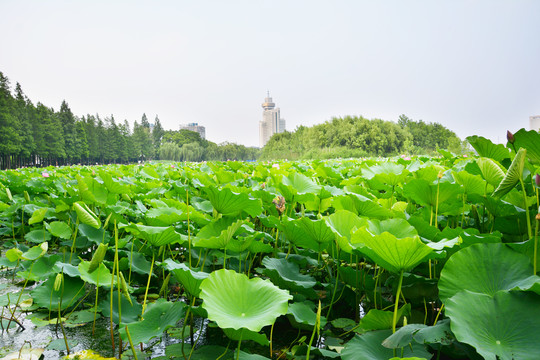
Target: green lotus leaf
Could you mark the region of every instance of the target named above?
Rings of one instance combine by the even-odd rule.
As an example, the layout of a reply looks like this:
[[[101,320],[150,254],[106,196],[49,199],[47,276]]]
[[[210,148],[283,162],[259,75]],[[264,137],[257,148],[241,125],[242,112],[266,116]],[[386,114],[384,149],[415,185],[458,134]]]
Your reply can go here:
[[[514,145],[517,148],[523,148],[527,150],[527,156],[532,163],[536,164],[540,164],[540,135],[538,131],[532,130],[527,131],[526,129],[521,129],[513,135],[515,140]]]
[[[511,249],[507,245],[500,243],[478,244],[472,245],[457,252],[449,258],[441,272],[439,283],[439,297],[444,302],[462,290],[494,296],[498,291],[515,289],[540,291],[540,276],[533,275],[533,269],[528,257]]]
[[[6,258],[11,262],[16,262],[21,259],[21,257],[23,253],[20,249],[14,248],[10,248],[12,249],[7,250],[5,254]]]
[[[175,231],[174,227],[163,227],[149,226],[137,224],[130,224],[129,226],[125,226],[124,229],[132,233],[137,237],[147,241],[151,245],[157,247],[169,244],[176,243],[183,244],[187,239],[187,237],[181,235]]]
[[[483,137],[474,135],[466,138],[469,143],[477,152],[479,156],[483,157],[490,158],[498,162],[500,162],[505,159],[510,158],[510,153],[508,148],[501,144],[495,144],[490,140]]]
[[[212,273],[202,283],[200,296],[203,300],[203,307],[207,310],[209,319],[216,322],[222,328],[230,328],[235,329],[246,328],[253,331],[258,332],[265,326],[273,324],[277,317],[287,313],[288,301],[293,298],[288,292],[273,285],[270,281],[257,278],[250,279],[245,275],[229,270],[222,269]]]
[[[306,330],[312,330],[316,323],[317,313],[313,310],[315,306],[313,303],[305,301],[307,302],[295,302],[289,305],[287,316],[294,327]],[[320,328],[324,328],[326,324],[327,320],[324,316],[320,316]]]
[[[457,183],[463,187],[464,193],[468,195],[473,194],[483,195],[485,193],[486,185],[486,181],[480,176],[471,174],[466,171],[461,171],[459,172],[453,172],[453,176]]]
[[[382,342],[383,346],[390,349],[401,348],[407,346],[414,341],[414,336],[419,330],[427,328],[429,326],[422,324],[408,324],[398,329],[395,333],[391,335]]]
[[[409,171],[403,165],[390,162],[382,162],[382,163],[363,169],[362,170],[362,176],[367,179],[374,179],[383,183],[387,184],[391,186],[395,186],[403,183],[406,178],[409,174]]]
[[[466,291],[462,291],[447,300],[445,313],[451,320],[451,328],[457,339],[474,347],[478,353],[488,360],[535,359],[540,358],[540,344],[537,340],[537,336],[540,331],[540,296],[530,292],[515,292],[499,291],[493,296]]]
[[[102,241],[107,244],[111,241],[111,236],[109,232],[102,228],[97,229],[91,226],[84,224],[79,224],[78,228],[79,234],[85,237],[91,242],[97,245],[99,245]]]
[[[113,179],[113,178],[108,172],[104,171],[99,171],[99,175],[101,179],[102,179],[104,184],[107,188],[109,192],[119,194],[126,194],[130,192],[128,187],[119,183],[117,180]]]
[[[35,281],[39,281],[51,275],[57,273],[54,268],[54,264],[61,258],[59,255],[46,255],[39,258],[24,271],[17,272],[17,275],[25,279]],[[31,272],[30,270],[30,266],[31,266]]]
[[[500,198],[512,190],[517,183],[522,179],[523,173],[526,157],[526,149],[520,148],[516,155],[503,179],[497,188],[492,195],[493,197]]]
[[[137,252],[126,252],[126,256],[128,261],[129,261],[129,265],[133,273],[134,272],[143,275],[148,275],[150,272],[151,262],[147,260],[144,254]]]
[[[40,208],[35,210],[32,215],[30,219],[28,220],[28,224],[30,225],[41,222],[45,217],[46,214],[49,209],[45,207],[44,208]]]
[[[232,340],[238,341],[251,340],[263,346],[268,346],[269,342],[268,338],[267,338],[266,334],[262,333],[255,332],[244,328],[238,329],[237,330],[228,328],[230,329],[222,329],[226,336]]]
[[[359,326],[359,332],[366,332],[376,330],[381,330],[392,329],[394,312],[390,311],[387,311],[375,309],[371,309],[361,320]],[[409,317],[411,310],[411,304],[407,304],[399,308],[397,314],[397,319],[399,325],[402,321],[405,316]]]
[[[181,283],[189,294],[196,297],[199,297],[200,291],[200,285],[204,279],[206,279],[209,275],[208,273],[200,271],[195,271],[189,268],[186,264],[182,263],[178,263],[170,259],[165,259],[164,266],[167,270],[172,271],[177,280]]]
[[[140,343],[146,343],[153,338],[161,336],[165,330],[177,324],[183,317],[186,305],[182,302],[169,302],[163,299],[159,299],[154,303],[150,304],[144,314],[144,319],[138,322],[126,324],[129,330],[132,342],[135,344]],[[120,335],[124,341],[128,340],[126,333],[125,327],[121,326],[119,330]]]
[[[243,233],[252,233],[253,229],[249,226],[249,222],[246,220],[238,220],[236,221],[232,218],[222,218],[203,227],[197,234],[193,241],[193,246],[210,248],[215,249],[225,249],[234,236]]]
[[[337,241],[341,249],[350,254],[353,250],[350,244],[352,233],[359,228],[367,225],[367,220],[358,216],[353,212],[346,210],[339,210],[332,214],[325,219],[329,227],[336,235]]]
[[[300,273],[299,266],[296,264],[291,262],[284,258],[281,259],[266,257],[262,261],[262,265],[266,267],[262,272],[271,279],[274,284],[281,288],[284,288],[303,293],[310,297],[315,297],[316,295],[313,288],[317,283],[314,277]]]
[[[99,219],[96,215],[85,203],[81,202],[77,202],[73,204],[74,209],[76,212],[80,223],[82,223],[97,229],[101,228],[101,223]]]
[[[121,316],[122,324],[134,323],[138,321],[140,317],[142,310],[142,305],[138,303],[136,299],[130,293],[131,302],[123,295],[120,296],[120,304]],[[101,311],[104,317],[111,317],[110,308],[110,291],[105,291],[106,295],[99,303],[98,307],[98,311]],[[118,295],[118,291],[114,289],[113,296],[113,303],[112,316],[114,324],[118,324],[119,320]],[[101,294],[99,298],[102,298]]]
[[[403,219],[392,219],[379,222],[377,220],[369,221],[369,225],[361,228],[354,232],[352,238],[352,246],[365,254],[382,267],[392,272],[397,273],[410,270],[425,260],[433,253],[433,249],[422,242],[419,238],[414,228]]]
[[[261,200],[251,198],[247,193],[234,193],[231,189],[227,188],[219,189],[215,187],[207,187],[205,190],[211,203],[215,210],[221,214],[229,216],[236,216],[244,212],[245,212],[252,217],[255,217],[261,214],[263,210]]]
[[[44,308],[52,310],[58,310],[59,304],[61,301],[61,311],[76,304],[76,301],[84,295],[84,282],[77,278],[73,278],[69,276],[64,276],[64,281],[63,290],[55,291],[54,286],[56,275],[51,275],[45,282],[30,292],[31,293],[34,303]]]
[[[475,160],[480,170],[482,176],[488,183],[494,187],[498,186],[504,177],[505,173],[500,165],[491,159],[487,158],[480,158]]]
[[[111,286],[112,276],[108,268],[102,263],[100,263],[98,268],[89,274],[90,261],[81,261],[78,266],[78,271],[79,269],[81,279],[88,283],[95,285],[99,284],[99,286],[110,287]],[[116,283],[116,281],[113,282]]]
[[[49,241],[52,237],[50,233],[42,229],[37,229],[39,230],[33,230],[25,234],[24,239],[30,242],[37,243],[41,243],[45,241]]]
[[[440,182],[439,186],[422,179],[411,179],[404,187],[404,196],[412,198],[417,204],[424,206],[432,206],[434,209],[438,203],[440,208],[442,204],[449,205],[458,202],[458,198],[462,191],[461,187],[458,184],[446,182]]]
[[[314,194],[320,192],[321,186],[317,184],[310,178],[302,174],[295,172],[289,175],[288,177],[284,176],[281,177],[281,181],[278,181],[278,187],[282,192],[287,201],[293,201],[292,196],[296,195],[309,194]]]
[[[152,208],[146,212],[145,216],[149,225],[156,226],[169,226],[181,221],[187,220],[187,214],[185,214],[180,210],[174,208],[166,207],[159,208]]]
[[[66,223],[58,221],[54,221],[49,224],[46,223],[46,229],[54,236],[64,239],[70,239],[70,238],[72,234],[72,230]]]
[[[34,261],[35,260],[41,257],[47,252],[48,248],[48,242],[45,242],[33,247],[28,250],[21,255],[21,259]]]
[[[102,205],[106,205],[108,191],[105,186],[97,181],[93,178],[88,176],[83,178],[83,177],[76,175],[79,191],[80,196],[83,201],[87,203],[97,203]]]
[[[357,335],[347,343],[341,353],[341,358],[344,360],[377,360],[394,358],[394,350],[382,346],[383,341],[392,334],[392,330],[380,330],[366,333],[361,335]],[[402,348],[402,356],[406,358],[413,357],[431,359],[432,354],[427,351],[424,346],[417,343],[412,343],[411,346],[406,346]],[[401,353],[401,350],[397,352]]]
[[[284,227],[284,231],[286,238],[297,246],[298,246],[314,250],[320,252],[327,248],[336,237],[334,233],[323,219],[317,220],[312,220],[304,216],[303,218],[290,221],[285,221]]]

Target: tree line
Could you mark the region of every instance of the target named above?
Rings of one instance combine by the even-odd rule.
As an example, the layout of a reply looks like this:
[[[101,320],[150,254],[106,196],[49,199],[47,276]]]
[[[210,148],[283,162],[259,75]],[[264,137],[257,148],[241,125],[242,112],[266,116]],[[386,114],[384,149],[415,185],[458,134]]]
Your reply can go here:
[[[325,159],[343,157],[390,156],[401,154],[432,154],[438,149],[446,149],[458,154],[463,152],[465,145],[454,132],[437,123],[426,123],[421,120],[415,121],[402,114],[397,123],[378,119],[369,120],[360,116],[354,116],[336,117],[327,122],[310,127],[300,126],[293,132],[285,132],[273,135],[262,150],[261,159],[267,159],[286,158],[291,160],[302,159]]]
[[[0,168],[4,169],[25,166],[38,166],[84,164],[126,163],[150,160],[198,161],[209,160],[255,160],[259,154],[258,149],[230,143],[217,144],[200,138],[198,133],[186,130],[175,131],[171,130],[164,130],[157,115],[152,125],[144,113],[139,123],[135,121],[132,129],[127,120],[118,123],[113,116],[103,118],[98,115],[89,115],[78,117],[73,114],[65,100],[57,111],[38,102],[35,106],[24,93],[18,82],[12,92],[9,79],[0,71]]]

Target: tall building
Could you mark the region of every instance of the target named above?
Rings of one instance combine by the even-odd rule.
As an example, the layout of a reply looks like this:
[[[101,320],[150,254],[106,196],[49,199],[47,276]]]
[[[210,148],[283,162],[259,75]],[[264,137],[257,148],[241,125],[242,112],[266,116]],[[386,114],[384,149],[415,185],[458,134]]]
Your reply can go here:
[[[540,131],[540,115],[535,115],[537,116],[531,116],[529,117],[530,121],[530,129],[533,130]]]
[[[276,133],[281,133],[285,131],[285,120],[280,117],[280,109],[275,107],[275,102],[274,104],[268,92],[266,97],[262,106],[264,110],[262,119],[259,123],[259,136],[260,148],[264,147],[272,135]]]
[[[188,130],[193,131],[199,133],[200,137],[203,139],[205,139],[205,127],[203,126],[198,125],[198,123],[190,123],[186,124],[182,124],[179,126],[179,130]]]

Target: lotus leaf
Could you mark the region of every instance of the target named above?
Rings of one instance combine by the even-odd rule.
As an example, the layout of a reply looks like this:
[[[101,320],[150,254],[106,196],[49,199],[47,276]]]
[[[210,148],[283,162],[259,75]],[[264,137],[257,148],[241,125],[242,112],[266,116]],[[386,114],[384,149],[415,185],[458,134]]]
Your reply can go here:
[[[95,285],[99,284],[99,286],[110,287],[111,286],[112,276],[108,268],[102,263],[100,263],[98,268],[94,272],[89,273],[89,269],[90,263],[89,261],[81,261],[78,266],[78,271],[79,269],[81,279],[88,283]]]
[[[199,297],[200,291],[200,285],[204,279],[206,279],[209,275],[208,273],[200,271],[195,271],[189,268],[186,264],[182,263],[178,263],[170,259],[166,259],[164,263],[163,263],[166,269],[173,272],[176,278],[184,287],[189,294],[196,297]]]
[[[133,344],[146,343],[150,340],[155,337],[161,336],[162,333],[169,328],[176,325],[183,317],[186,305],[182,302],[170,302],[161,299],[149,305],[144,315],[144,319],[138,322],[127,324]],[[125,327],[121,327],[119,331],[123,339],[127,342],[127,337]]]
[[[388,359],[392,358],[394,354],[394,350],[382,346],[383,341],[392,334],[392,330],[380,330],[366,333],[362,335],[357,335],[347,343],[342,351],[341,356],[342,360],[375,360]],[[414,343],[410,346],[406,346],[402,348],[404,357],[414,357],[430,359],[433,356],[428,352],[427,352],[423,345]]]
[[[185,242],[187,237],[181,235],[175,231],[174,227],[164,227],[148,226],[137,224],[131,224],[128,226],[124,227],[127,231],[132,232],[135,236],[143,239],[153,246],[157,247],[169,244],[176,243],[181,244]]]
[[[428,256],[432,255],[433,249],[428,246],[421,241],[418,236],[410,236],[417,231],[404,220],[400,219],[389,220],[378,222],[376,220],[370,221],[368,227],[363,227],[359,229],[353,234],[352,241],[352,246],[365,254],[382,267],[392,272],[397,273],[410,270],[428,258]]]
[[[57,310],[61,301],[60,308],[63,310],[71,306],[75,305],[75,302],[84,295],[84,284],[80,279],[67,276],[64,277],[64,283],[63,290],[57,291],[54,290],[55,275],[51,275],[45,282],[30,292],[34,301],[34,303],[44,308],[51,310]]]
[[[523,148],[527,150],[527,155],[532,164],[540,165],[540,135],[537,131],[533,130],[526,131],[525,129],[521,129],[514,134],[515,141],[513,145],[517,148]]]
[[[317,284],[316,279],[310,276],[300,273],[298,265],[294,263],[290,262],[286,259],[281,259],[265,257],[262,262],[265,267],[263,273],[271,279],[274,284],[281,288],[285,288],[302,293],[312,298],[316,297],[313,287]]]
[[[42,229],[38,229],[40,230],[33,230],[25,234],[24,239],[30,242],[37,243],[43,243],[41,242],[49,241],[52,237],[50,233]]]
[[[54,236],[64,239],[70,239],[70,238],[72,234],[72,230],[66,223],[58,221],[54,221],[49,224],[45,224],[47,230]]]
[[[479,156],[483,157],[490,158],[498,162],[500,162],[505,159],[510,158],[510,154],[509,150],[504,145],[500,144],[495,144],[490,140],[483,137],[474,135],[467,137],[467,140],[472,147],[476,150]]]
[[[497,188],[492,195],[497,198],[500,198],[512,190],[516,184],[522,180],[523,173],[526,157],[526,149],[520,148],[503,179]]]
[[[231,328],[236,329],[245,328],[257,332],[265,326],[273,324],[276,318],[287,313],[288,301],[293,298],[287,291],[279,289],[269,281],[258,278],[250,279],[243,274],[239,274],[231,270],[221,269],[210,274],[210,276],[202,282],[200,296],[203,300],[203,307],[207,310],[209,319],[215,321],[222,328]]]
[[[446,314],[451,320],[451,328],[456,337],[460,341],[474,346],[477,352],[489,360],[533,359],[540,358],[540,344],[537,340],[537,335],[540,330],[540,296],[530,292],[515,292],[499,291],[493,296],[465,291],[461,291],[446,301]]]
[[[516,289],[527,290],[531,289],[540,293],[540,277],[532,275],[533,269],[528,257],[511,249],[507,245],[499,243],[479,244],[472,245],[455,253],[449,258],[441,272],[439,283],[439,295],[443,303],[463,289],[476,293],[486,294],[493,297],[498,291]]]
[[[205,189],[208,193],[208,197],[214,208],[217,211],[221,214],[228,216],[236,216],[244,212],[253,217],[255,217],[262,213],[262,205],[260,200],[251,198],[247,193],[235,193],[230,190],[232,189],[226,188],[218,189],[214,187],[209,187]]]

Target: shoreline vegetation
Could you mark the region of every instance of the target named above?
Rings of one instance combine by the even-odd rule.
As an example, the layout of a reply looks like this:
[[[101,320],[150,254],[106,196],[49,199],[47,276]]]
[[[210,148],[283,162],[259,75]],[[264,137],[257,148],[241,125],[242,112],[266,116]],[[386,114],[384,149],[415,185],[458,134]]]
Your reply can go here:
[[[458,155],[467,151],[467,145],[457,137],[455,133],[439,124],[413,120],[402,114],[397,123],[377,119],[369,120],[359,116],[347,116],[309,127],[299,126],[294,131],[275,134],[263,149],[224,142],[219,144],[201,138],[198,133],[187,130],[164,130],[157,115],[152,124],[145,114],[131,126],[127,120],[117,121],[113,115],[104,117],[89,114],[78,117],[73,114],[67,102],[63,101],[58,111],[39,102],[35,104],[24,94],[21,85],[17,82],[12,92],[9,79],[0,72],[0,169],[27,167],[41,167],[80,164],[90,165],[115,163],[124,164],[158,160],[184,161],[269,160],[285,159],[294,160],[344,158],[358,158],[372,156],[388,157],[403,154],[434,154],[439,149],[446,149]]]

